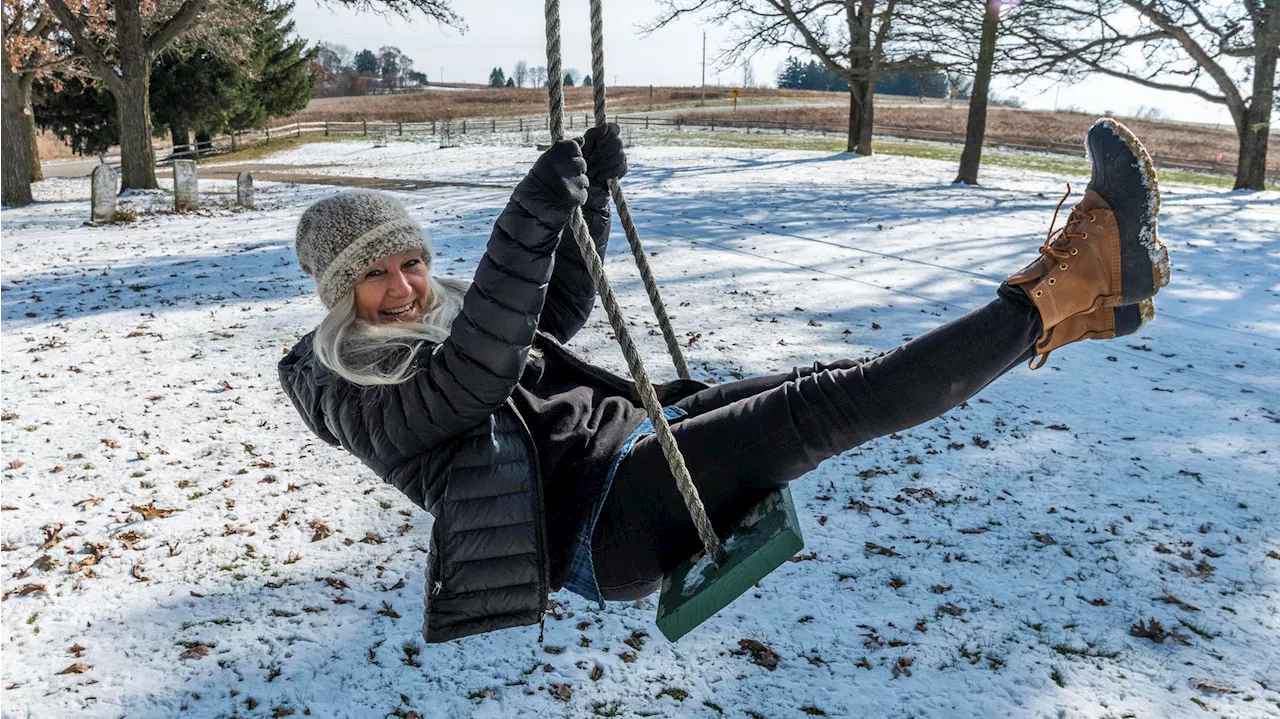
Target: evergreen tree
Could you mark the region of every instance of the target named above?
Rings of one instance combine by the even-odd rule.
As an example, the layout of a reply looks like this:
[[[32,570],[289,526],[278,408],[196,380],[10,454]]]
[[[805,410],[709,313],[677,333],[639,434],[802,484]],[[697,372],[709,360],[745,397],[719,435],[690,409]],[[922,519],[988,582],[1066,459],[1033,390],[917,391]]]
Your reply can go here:
[[[114,96],[98,84],[77,76],[69,76],[62,79],[59,88],[49,81],[39,81],[34,85],[32,102],[36,124],[42,129],[50,131],[79,155],[103,152],[119,142],[118,115]]]
[[[488,85],[491,87],[503,87],[508,83],[504,72],[501,67],[494,67],[491,71]]]
[[[584,87],[589,87],[593,85],[592,76],[588,74],[583,77],[581,84]]]
[[[264,127],[268,118],[286,116],[304,107],[311,97],[313,78],[311,64],[318,48],[307,49],[303,40],[289,38],[294,26],[288,19],[292,3],[269,4],[270,0],[244,0],[262,19],[251,34],[243,63],[238,65],[205,51],[193,42],[180,43],[156,58],[149,81],[151,121],[158,130],[167,126],[177,146],[188,144],[191,131],[206,139],[218,133]],[[37,123],[68,143],[78,153],[100,152],[121,141],[113,97],[97,83],[90,85],[75,77],[68,77],[59,91],[47,84],[40,87]]]
[[[508,77],[505,84],[505,87],[512,88],[516,87],[516,84],[514,78]]]
[[[150,105],[153,125],[158,129],[168,127],[176,150],[189,145],[191,131],[217,132],[225,123],[227,110],[240,102],[240,94],[247,91],[244,74],[236,66],[205,51],[194,43],[180,43],[161,55],[153,65],[150,86]]]
[[[252,128],[264,128],[269,118],[287,116],[305,107],[311,98],[315,79],[311,65],[319,48],[308,48],[305,40],[291,36],[295,25],[289,17],[294,5],[290,2],[274,2],[270,0],[246,0],[262,14],[262,20],[253,31],[252,46],[245,81],[246,91],[228,115],[224,131],[236,132]]]
[[[367,49],[364,49],[356,54],[353,62],[354,68],[358,73],[365,74],[371,74],[377,72],[379,68],[379,64],[378,59],[372,51]]]
[[[777,77],[777,84],[780,89],[803,89],[805,80],[805,68],[803,63],[799,59],[789,56],[784,62],[782,69],[779,70]]]
[[[563,82],[563,86],[570,87],[575,85],[575,79],[572,71],[566,71],[564,75]]]

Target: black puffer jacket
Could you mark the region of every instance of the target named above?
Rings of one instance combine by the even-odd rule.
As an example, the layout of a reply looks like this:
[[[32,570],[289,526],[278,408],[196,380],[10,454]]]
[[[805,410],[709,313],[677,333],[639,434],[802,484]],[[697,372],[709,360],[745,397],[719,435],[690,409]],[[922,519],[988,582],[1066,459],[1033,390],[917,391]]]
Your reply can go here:
[[[418,351],[420,369],[409,382],[387,387],[360,387],[337,377],[316,360],[307,334],[279,364],[281,384],[310,429],[325,441],[344,448],[434,516],[427,580],[423,637],[430,643],[508,627],[538,623],[552,589],[543,486],[529,426],[533,418],[522,418],[510,398],[536,341],[546,360],[566,366],[587,385],[634,397],[631,382],[581,361],[561,346],[584,325],[594,303],[594,286],[566,226],[571,209],[532,174],[519,184],[496,224],[450,336],[444,343]],[[583,210],[601,256],[607,247],[610,216],[606,192],[593,189]],[[704,387],[698,382],[680,381],[658,388],[665,403]]]

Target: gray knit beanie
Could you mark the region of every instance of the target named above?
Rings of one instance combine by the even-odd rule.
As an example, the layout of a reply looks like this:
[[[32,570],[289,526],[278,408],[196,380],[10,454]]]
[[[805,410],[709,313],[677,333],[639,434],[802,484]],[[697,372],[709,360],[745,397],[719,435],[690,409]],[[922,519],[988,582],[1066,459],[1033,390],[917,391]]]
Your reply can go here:
[[[392,254],[421,249],[429,264],[431,255],[431,245],[420,226],[410,217],[400,203],[388,195],[370,190],[351,190],[314,202],[304,213],[298,224],[296,236],[296,253],[299,264],[306,275],[315,278],[319,295],[326,307],[331,308],[351,290],[363,271],[372,264]]]

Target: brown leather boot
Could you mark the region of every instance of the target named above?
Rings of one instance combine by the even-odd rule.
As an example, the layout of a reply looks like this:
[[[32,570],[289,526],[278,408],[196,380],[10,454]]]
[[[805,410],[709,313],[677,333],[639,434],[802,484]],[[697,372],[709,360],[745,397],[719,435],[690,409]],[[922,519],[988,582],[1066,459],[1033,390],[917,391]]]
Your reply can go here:
[[[1050,230],[1037,259],[1007,278],[1008,284],[1022,288],[1040,312],[1044,330],[1036,346],[1038,354],[1046,354],[1055,327],[1073,317],[1106,308],[1134,305],[1153,296],[1169,279],[1168,252],[1155,233],[1159,194],[1154,167],[1143,146],[1127,128],[1112,119],[1102,119],[1091,128],[1086,141],[1093,172],[1083,199],[1072,209],[1064,226]],[[1104,312],[1086,322],[1092,329],[1107,321]],[[1058,337],[1059,346],[1073,340],[1062,339],[1075,333],[1063,331]],[[1055,211],[1053,223],[1070,192],[1070,187]]]
[[[1101,307],[1091,312],[1072,316],[1060,323],[1050,331],[1048,341],[1042,345],[1037,343],[1037,356],[1029,367],[1034,370],[1043,366],[1051,352],[1067,344],[1086,339],[1110,339],[1135,333],[1155,317],[1154,303],[1150,298],[1135,304],[1116,307]]]

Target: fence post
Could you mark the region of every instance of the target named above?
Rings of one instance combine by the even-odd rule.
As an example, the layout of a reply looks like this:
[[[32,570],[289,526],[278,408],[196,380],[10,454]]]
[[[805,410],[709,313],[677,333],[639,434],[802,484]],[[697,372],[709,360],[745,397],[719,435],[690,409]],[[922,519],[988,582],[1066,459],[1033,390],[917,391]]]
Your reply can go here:
[[[329,136],[330,134],[329,122],[327,121],[328,120],[324,121],[324,136]]]
[[[523,118],[519,118],[519,128],[522,133],[524,130],[524,125]]]
[[[266,143],[269,144],[271,139],[270,130],[269,126],[264,129],[266,130],[265,131]]]
[[[787,123],[784,121],[782,124],[782,130],[783,134],[786,134],[787,130]]]
[[[431,124],[431,134],[434,136],[436,133],[436,122],[434,119]]]
[[[491,122],[491,132],[496,133],[496,119],[492,119]]]
[[[650,123],[649,125],[650,118],[647,114],[645,120],[645,129],[649,129]]]
[[[467,128],[467,123],[466,119],[464,119],[462,125],[462,134],[466,134]]]
[[[363,135],[367,135],[367,121],[362,120],[362,133]]]
[[[295,137],[301,137],[301,132],[300,121],[295,123]]]
[[[398,120],[397,125],[398,132],[397,134],[401,136],[403,135],[403,122]]]

